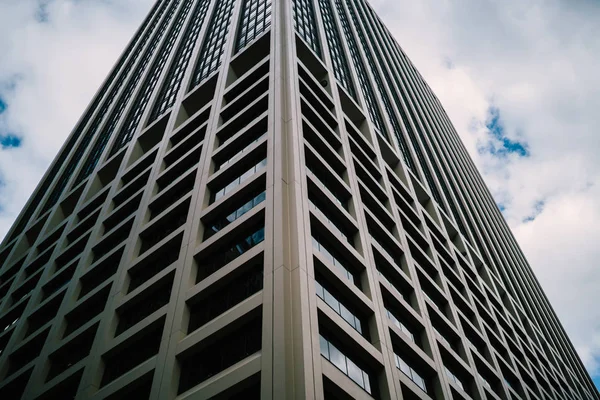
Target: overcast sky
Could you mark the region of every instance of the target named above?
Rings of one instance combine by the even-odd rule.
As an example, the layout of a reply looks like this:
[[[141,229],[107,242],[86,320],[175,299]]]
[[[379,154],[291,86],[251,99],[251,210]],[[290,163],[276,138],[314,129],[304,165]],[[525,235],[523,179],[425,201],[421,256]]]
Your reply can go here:
[[[442,102],[495,197],[543,287],[595,382],[600,383],[600,267],[600,134],[600,73],[600,2],[593,0],[505,0],[501,1],[477,0],[370,0]],[[149,9],[153,0],[0,0],[0,238],[3,237],[100,84]]]

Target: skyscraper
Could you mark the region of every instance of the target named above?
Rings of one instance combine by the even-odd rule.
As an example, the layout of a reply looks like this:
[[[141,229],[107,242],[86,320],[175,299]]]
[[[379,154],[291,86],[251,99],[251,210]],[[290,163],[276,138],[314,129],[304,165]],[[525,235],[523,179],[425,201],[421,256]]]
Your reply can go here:
[[[347,399],[600,399],[598,394],[441,104],[365,0],[158,0],[121,56],[0,247],[0,399]]]

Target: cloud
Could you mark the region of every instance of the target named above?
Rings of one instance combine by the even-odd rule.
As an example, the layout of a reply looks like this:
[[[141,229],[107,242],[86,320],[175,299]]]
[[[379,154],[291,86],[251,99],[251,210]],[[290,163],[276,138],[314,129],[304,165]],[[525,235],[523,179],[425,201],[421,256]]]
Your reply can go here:
[[[600,233],[600,136],[596,133],[600,122],[599,106],[600,76],[596,70],[600,60],[600,3],[592,1],[527,0],[495,2],[468,0],[457,2],[389,0],[371,0],[372,4],[441,100],[493,194],[579,354],[593,377],[600,380],[600,311],[597,306],[600,296],[600,272],[598,268]]]
[[[0,189],[0,238],[4,237],[14,220],[69,134],[80,116],[153,3],[153,0],[86,1],[68,0],[2,0],[0,4],[0,100],[0,181],[3,185]]]

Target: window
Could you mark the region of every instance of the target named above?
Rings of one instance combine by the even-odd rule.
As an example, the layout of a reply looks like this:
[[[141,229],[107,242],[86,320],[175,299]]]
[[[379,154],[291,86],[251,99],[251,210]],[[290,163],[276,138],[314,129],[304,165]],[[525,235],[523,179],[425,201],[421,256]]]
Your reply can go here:
[[[259,134],[255,139],[252,139],[247,145],[239,151],[235,152],[228,158],[215,164],[215,172],[230,164],[234,161],[238,159],[238,157],[247,152],[255,143],[259,142],[262,138],[266,136],[266,133]]]
[[[130,300],[117,310],[118,318],[118,323],[115,334],[116,337],[169,303],[175,272],[171,273],[152,285],[134,298]]]
[[[369,374],[362,369],[354,362],[344,354],[335,346],[331,342],[321,335],[319,336],[320,344],[320,351],[322,356],[329,361],[352,380],[369,394],[372,394],[372,392]]]
[[[321,56],[321,52],[318,37],[316,23],[313,6],[311,0],[294,0],[292,4],[293,8],[294,20],[296,31],[319,57]]]
[[[201,294],[201,299],[192,299],[188,304],[190,311],[189,325],[187,331],[189,333],[197,329],[225,312],[261,290],[263,287],[263,274],[264,267],[261,259],[254,265],[242,267],[245,272],[228,282],[207,294]]]
[[[401,357],[394,353],[396,367],[403,373],[418,386],[422,390],[427,393],[427,389],[425,380],[411,367],[404,361]]]
[[[318,282],[320,281],[315,280],[316,292],[317,296],[323,300],[327,304],[339,315],[358,332],[363,336],[365,336],[360,319],[338,300],[339,296],[333,294],[323,286]]]
[[[341,272],[343,276],[357,286],[358,277],[349,270],[345,262],[340,261],[340,258],[335,251],[333,253],[324,246],[318,239],[313,236],[312,239],[313,248],[317,251]]]
[[[217,5],[212,17],[209,29],[201,50],[198,63],[195,68],[192,80],[191,88],[196,87],[200,82],[206,78],[220,66],[229,27],[229,23],[233,12],[234,0],[222,0],[215,3]]]
[[[196,257],[199,265],[197,280],[197,282],[209,276],[254,247],[264,241],[264,227],[256,228],[249,234],[246,233],[239,236],[231,242],[219,249],[216,249],[214,253],[205,257],[201,255]]]
[[[395,326],[401,330],[412,342],[415,342],[415,338],[414,335],[411,330],[404,325],[391,311],[386,308],[386,314],[387,316]]]
[[[443,368],[445,368],[445,372],[449,380],[459,387],[460,389],[464,391],[464,388],[462,383],[459,378],[455,375],[446,367]]]
[[[311,176],[321,185],[321,187],[332,195],[336,203],[342,207],[342,208],[347,209],[347,201],[343,200],[343,196],[335,189],[330,185],[325,184],[321,178],[315,173],[313,169],[310,165],[306,165],[306,169],[310,172]]]
[[[100,385],[100,387],[105,386],[157,354],[160,348],[162,333],[165,319],[164,317],[148,326],[102,356],[102,360],[104,364],[104,371]]]
[[[249,211],[264,201],[267,193],[263,191],[247,201],[242,205],[225,217],[220,218],[208,224],[206,227],[204,235],[204,240],[206,240],[233,222],[241,217]]]
[[[349,243],[352,244],[351,236],[343,232],[333,220],[329,218],[328,213],[321,208],[315,204],[311,198],[309,198],[309,208],[315,213],[319,215],[326,220],[327,224],[336,234],[338,236],[342,238]]]
[[[196,354],[184,354],[178,357],[181,371],[179,380],[178,395],[219,373],[255,353],[261,350],[262,330],[262,320],[259,318],[251,321],[233,332],[216,339],[213,339],[212,343],[204,344],[204,348],[198,352],[190,351]]]
[[[223,197],[228,193],[232,191],[240,185],[247,179],[266,166],[267,162],[266,158],[265,158],[249,169],[219,189],[212,192],[210,202],[211,204]]]
[[[250,42],[270,27],[271,21],[271,0],[245,0],[242,13],[238,34],[236,41],[236,52],[241,50]]]

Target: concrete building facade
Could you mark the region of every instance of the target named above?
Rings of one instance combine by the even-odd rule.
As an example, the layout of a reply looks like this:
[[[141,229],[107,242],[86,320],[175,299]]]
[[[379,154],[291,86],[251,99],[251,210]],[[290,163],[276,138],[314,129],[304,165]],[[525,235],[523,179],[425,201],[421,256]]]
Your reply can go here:
[[[121,56],[0,246],[0,399],[600,399],[596,390],[441,104],[365,0],[158,0]]]

